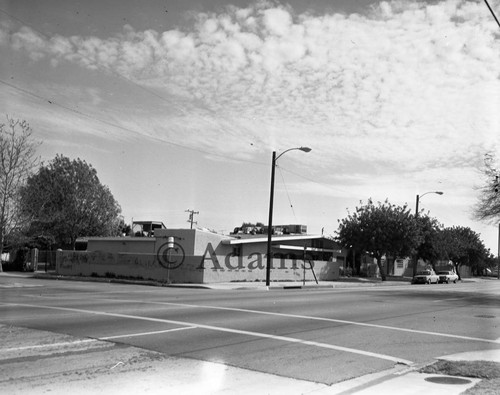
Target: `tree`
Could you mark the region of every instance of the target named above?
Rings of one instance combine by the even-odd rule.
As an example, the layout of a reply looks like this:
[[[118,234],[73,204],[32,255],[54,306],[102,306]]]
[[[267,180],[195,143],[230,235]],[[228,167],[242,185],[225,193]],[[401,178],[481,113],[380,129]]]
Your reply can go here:
[[[243,222],[241,226],[239,227],[234,228],[233,233],[231,234],[236,234],[244,230],[245,229],[252,234],[262,234],[264,231],[265,226],[264,224],[260,222],[256,222],[255,224],[250,222]]]
[[[500,220],[500,179],[499,181],[500,171],[496,169],[494,164],[495,158],[493,154],[487,154],[484,162],[485,162],[483,170],[482,170],[484,178],[484,185],[480,188],[480,195],[474,209],[474,214],[477,219],[489,222],[494,222]]]
[[[20,189],[37,164],[36,151],[38,144],[32,137],[32,130],[26,121],[14,120],[7,117],[7,123],[0,124],[0,256],[2,254],[5,242],[8,237],[19,231],[19,227],[22,222],[18,203],[19,201],[18,196]],[[0,263],[0,272],[2,271],[2,267]]]
[[[460,280],[460,266],[465,265],[470,266],[472,270],[476,272],[485,266],[489,259],[489,253],[482,241],[479,234],[467,227],[457,226],[442,229],[439,233],[438,249],[441,257],[450,260],[453,264],[456,272]]]
[[[383,256],[408,256],[418,244],[418,231],[416,223],[407,205],[402,207],[391,204],[387,200],[383,203],[379,202],[376,206],[370,198],[367,204],[357,208],[353,214],[349,213],[348,217],[340,220],[336,239],[342,246],[347,247],[353,246],[356,250],[366,252],[375,258],[381,275],[382,281],[386,281],[386,273],[383,268],[381,262]]]
[[[119,215],[122,210],[111,193],[108,187],[101,184],[94,168],[81,159],[73,160],[58,154],[53,161],[46,165],[42,165],[37,173],[29,177],[25,186],[21,191],[21,205],[23,213],[31,220],[30,235],[42,234],[48,236],[53,236],[57,243],[61,245],[70,244],[74,250],[77,237],[85,236],[106,236],[117,235],[121,232]]]
[[[434,270],[436,261],[440,259],[439,238],[439,232],[442,226],[436,219],[426,215],[418,214],[417,220],[419,235],[418,245],[416,249],[416,259],[422,258],[424,260],[430,262]]]

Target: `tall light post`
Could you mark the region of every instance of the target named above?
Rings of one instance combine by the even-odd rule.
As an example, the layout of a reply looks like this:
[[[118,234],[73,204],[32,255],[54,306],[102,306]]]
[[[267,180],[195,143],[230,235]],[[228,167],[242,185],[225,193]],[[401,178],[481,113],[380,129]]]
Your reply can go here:
[[[427,194],[434,194],[443,195],[444,192],[438,191],[431,191],[425,193],[421,195],[416,194],[416,202],[415,215],[415,219],[417,220],[419,212],[419,202],[421,198]],[[414,260],[413,269],[413,276],[415,276],[416,275],[418,258],[418,254],[417,253]]]
[[[311,151],[311,148],[307,147],[298,147],[294,148],[291,148],[284,151],[280,155],[276,156],[276,151],[273,151],[272,156],[271,182],[270,191],[269,217],[268,220],[268,232],[267,249],[266,272],[266,286],[270,286],[270,276],[272,257],[272,250],[271,246],[272,240],[272,229],[273,209],[274,195],[275,173],[275,169],[277,160],[283,155],[288,152],[294,150],[299,150],[307,153]]]
[[[497,262],[497,279],[500,280],[500,222],[499,224],[498,233],[498,237]]]

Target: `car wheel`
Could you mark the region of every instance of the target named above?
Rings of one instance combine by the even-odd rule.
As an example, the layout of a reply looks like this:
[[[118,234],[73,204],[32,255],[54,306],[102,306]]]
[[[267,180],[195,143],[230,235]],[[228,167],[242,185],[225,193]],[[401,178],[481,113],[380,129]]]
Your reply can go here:
[[[457,281],[455,280],[453,282],[455,285]]]

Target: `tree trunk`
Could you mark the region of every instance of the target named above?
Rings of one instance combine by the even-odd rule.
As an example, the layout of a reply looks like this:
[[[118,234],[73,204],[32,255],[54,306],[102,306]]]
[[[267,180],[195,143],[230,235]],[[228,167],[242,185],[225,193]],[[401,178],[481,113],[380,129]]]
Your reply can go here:
[[[3,248],[4,236],[3,232],[0,229],[1,234],[0,235],[0,272],[3,272],[2,262],[1,261],[1,257],[3,252]]]
[[[382,281],[386,281],[386,274],[382,265],[381,258],[381,256],[377,256],[376,258],[378,269],[379,267],[380,276],[381,274],[381,279]]]
[[[437,273],[436,267],[435,266],[436,262],[435,260],[431,260],[430,262],[431,266],[435,273]]]
[[[461,281],[461,279],[462,281],[461,276],[459,272],[459,269],[460,263],[457,263],[453,262],[454,267],[455,271],[458,276],[458,280]]]

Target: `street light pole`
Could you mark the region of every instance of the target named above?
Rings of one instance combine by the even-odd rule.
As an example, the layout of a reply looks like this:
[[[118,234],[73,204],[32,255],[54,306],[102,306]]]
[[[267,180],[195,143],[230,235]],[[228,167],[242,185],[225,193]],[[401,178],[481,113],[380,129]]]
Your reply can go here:
[[[291,148],[284,151],[280,155],[276,156],[276,151],[273,151],[272,156],[271,182],[270,191],[269,215],[268,220],[267,243],[266,270],[266,286],[270,286],[270,275],[272,259],[272,249],[271,245],[272,241],[272,231],[273,211],[274,195],[275,173],[275,169],[277,160],[284,154],[289,151],[294,150],[300,150],[307,153],[311,151],[311,148],[307,147],[298,147],[296,148]]]
[[[443,192],[439,191],[432,191],[422,194],[421,196],[417,194],[416,197],[415,219],[416,220],[417,220],[419,212],[419,202],[421,198],[427,194],[432,194],[430,193],[441,195],[443,195]],[[418,255],[417,253],[414,260],[413,269],[413,277],[416,275],[418,259]]]
[[[497,279],[500,280],[500,224],[499,222],[498,233],[498,243],[497,260]]]
[[[271,184],[270,191],[269,213],[268,220],[268,234],[267,245],[266,268],[266,286],[270,285],[271,256],[271,250],[272,228],[273,212],[274,190],[275,176],[276,156],[276,152],[273,150],[272,157]]]

